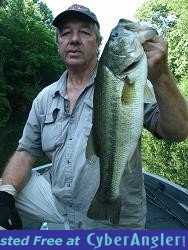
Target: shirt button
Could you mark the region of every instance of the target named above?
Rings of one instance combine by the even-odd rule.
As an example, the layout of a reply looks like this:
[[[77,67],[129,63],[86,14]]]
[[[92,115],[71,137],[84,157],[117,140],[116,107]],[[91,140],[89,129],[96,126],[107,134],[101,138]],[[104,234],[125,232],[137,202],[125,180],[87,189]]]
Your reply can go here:
[[[66,186],[69,187],[72,185],[69,183],[67,183]]]
[[[78,222],[77,226],[79,227],[77,228],[81,228],[82,226],[82,222]]]

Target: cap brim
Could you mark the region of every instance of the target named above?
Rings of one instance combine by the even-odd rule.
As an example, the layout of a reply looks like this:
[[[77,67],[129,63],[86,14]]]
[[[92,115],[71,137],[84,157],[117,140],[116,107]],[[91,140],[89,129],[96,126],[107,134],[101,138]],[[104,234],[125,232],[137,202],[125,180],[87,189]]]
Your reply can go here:
[[[94,20],[92,17],[87,14],[82,12],[83,11],[75,10],[67,10],[63,12],[62,11],[59,15],[58,14],[55,18],[52,23],[53,26],[57,28],[62,24],[63,20],[64,19],[70,15],[74,14],[76,15],[80,15],[86,18],[92,22],[96,23],[98,27],[100,27],[98,21]]]

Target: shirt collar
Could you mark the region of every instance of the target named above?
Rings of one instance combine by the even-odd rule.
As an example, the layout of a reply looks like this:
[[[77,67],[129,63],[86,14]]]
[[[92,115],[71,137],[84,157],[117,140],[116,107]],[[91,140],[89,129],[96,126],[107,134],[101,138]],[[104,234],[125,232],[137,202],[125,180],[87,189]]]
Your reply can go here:
[[[67,75],[67,73],[68,75],[67,70],[66,70],[59,79],[54,86],[52,93],[52,97],[55,97],[58,92],[62,97],[64,97],[66,96],[66,89]],[[95,76],[96,78],[97,68],[95,68],[95,69],[91,74],[90,80],[89,81],[87,85],[87,87],[88,87],[94,84]]]
[[[52,97],[55,97],[57,93],[58,93],[64,97],[66,94],[66,89],[67,73],[67,69],[62,75],[57,82],[56,81],[52,92]]]

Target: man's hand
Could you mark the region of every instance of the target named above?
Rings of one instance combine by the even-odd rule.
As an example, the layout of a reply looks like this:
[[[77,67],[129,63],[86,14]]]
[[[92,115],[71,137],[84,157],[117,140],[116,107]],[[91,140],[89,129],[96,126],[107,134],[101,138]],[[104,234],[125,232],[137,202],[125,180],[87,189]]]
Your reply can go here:
[[[22,222],[18,213],[15,206],[15,201],[14,197],[10,194],[6,192],[2,191],[0,191],[0,226],[4,228],[5,229],[11,230],[16,229],[22,229]]]
[[[168,45],[166,41],[161,37],[159,36],[154,36],[153,39],[146,41],[143,45],[147,57],[148,63],[148,79],[154,84],[160,83],[160,78],[167,74],[170,74],[168,66],[168,58],[167,60],[168,54]]]

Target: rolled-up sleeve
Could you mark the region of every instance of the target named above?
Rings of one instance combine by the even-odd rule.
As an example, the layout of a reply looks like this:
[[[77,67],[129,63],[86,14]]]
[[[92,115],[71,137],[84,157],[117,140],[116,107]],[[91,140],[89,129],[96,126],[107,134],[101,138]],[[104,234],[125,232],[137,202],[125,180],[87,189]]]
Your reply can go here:
[[[36,157],[42,155],[41,136],[41,127],[43,115],[40,115],[40,111],[38,99],[36,98],[33,102],[33,104],[28,117],[27,121],[25,125],[21,139],[19,141],[18,148],[17,146],[17,151],[21,151],[25,150],[29,152]]]
[[[162,137],[157,133],[157,129],[156,128],[159,117],[159,109],[158,105],[156,101],[155,101],[151,103],[145,103],[144,106],[144,128],[145,128],[151,132],[156,138],[160,139]]]

